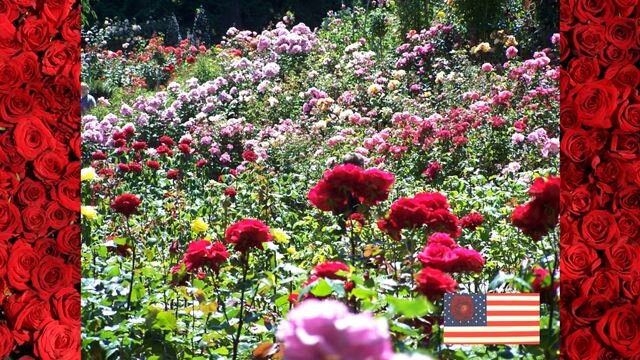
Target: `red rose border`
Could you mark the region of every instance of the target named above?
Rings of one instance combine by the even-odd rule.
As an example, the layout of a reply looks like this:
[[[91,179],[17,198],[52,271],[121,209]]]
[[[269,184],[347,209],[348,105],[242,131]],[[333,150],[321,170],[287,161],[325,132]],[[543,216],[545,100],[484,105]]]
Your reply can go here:
[[[561,204],[561,308],[560,358],[569,359],[640,359],[640,229],[640,121],[639,68],[640,49],[639,4],[634,0],[598,0],[594,1],[560,0],[561,57],[561,175],[562,181]]]
[[[80,45],[81,33],[79,0],[0,0],[0,124],[0,358],[25,359],[80,359],[81,323],[80,269],[81,245],[80,226]]]

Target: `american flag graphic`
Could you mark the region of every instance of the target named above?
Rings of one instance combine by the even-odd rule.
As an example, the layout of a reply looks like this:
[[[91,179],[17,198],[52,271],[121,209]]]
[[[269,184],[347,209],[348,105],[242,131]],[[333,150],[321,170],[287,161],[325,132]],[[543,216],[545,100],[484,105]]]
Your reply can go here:
[[[444,344],[540,344],[540,298],[538,293],[490,294],[453,294],[447,293],[444,298]]]

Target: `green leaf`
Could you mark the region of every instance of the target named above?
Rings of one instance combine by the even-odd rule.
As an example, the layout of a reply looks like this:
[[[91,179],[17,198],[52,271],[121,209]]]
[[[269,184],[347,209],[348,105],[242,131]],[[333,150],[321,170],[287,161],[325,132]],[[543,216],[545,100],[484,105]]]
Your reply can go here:
[[[377,293],[376,291],[369,289],[361,288],[357,288],[351,291],[351,293],[357,298],[363,300],[368,300],[376,297]]]
[[[169,311],[163,311],[158,313],[155,317],[151,322],[151,326],[153,329],[166,330],[175,330],[177,320],[173,312]]]
[[[423,316],[433,311],[433,306],[424,297],[420,297],[413,299],[402,299],[396,298],[392,296],[387,296],[387,301],[391,306],[391,311],[402,315],[408,318],[414,318]]]
[[[311,289],[311,293],[315,296],[320,297],[325,297],[330,295],[333,291],[333,289],[331,285],[324,279],[320,279],[320,280],[316,282],[315,286]]]

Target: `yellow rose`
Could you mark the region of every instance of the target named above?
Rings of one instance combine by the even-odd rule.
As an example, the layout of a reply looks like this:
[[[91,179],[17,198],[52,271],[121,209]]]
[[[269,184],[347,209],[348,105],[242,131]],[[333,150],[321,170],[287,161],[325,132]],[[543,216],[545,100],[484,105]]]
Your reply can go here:
[[[97,218],[98,214],[97,213],[96,207],[92,206],[81,206],[81,212],[82,216],[83,216],[89,220],[93,220]]]
[[[437,14],[438,17],[440,18],[444,18],[446,16],[445,12],[441,11],[440,10]]]
[[[97,174],[94,168],[90,167],[85,168],[81,169],[81,181],[92,181],[97,178]]]
[[[401,83],[397,80],[392,80],[388,82],[387,88],[391,91],[398,89]]]
[[[290,255],[294,255],[296,253],[296,249],[294,247],[291,247],[287,248],[287,253]]]
[[[367,93],[371,96],[378,94],[382,89],[380,85],[376,84],[373,84],[369,86],[367,90]]]
[[[275,241],[275,242],[285,244],[289,242],[289,237],[283,230],[275,228],[271,228],[271,233]]]
[[[201,217],[197,218],[191,222],[191,230],[197,233],[206,232],[204,231],[208,230],[209,226]]]

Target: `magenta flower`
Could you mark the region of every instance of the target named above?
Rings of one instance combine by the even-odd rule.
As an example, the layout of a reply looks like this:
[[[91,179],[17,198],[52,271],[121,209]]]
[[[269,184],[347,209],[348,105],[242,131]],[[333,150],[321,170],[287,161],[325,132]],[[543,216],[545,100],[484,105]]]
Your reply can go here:
[[[370,360],[391,360],[393,356],[387,322],[382,319],[374,319],[370,313],[352,314],[343,303],[333,300],[318,301],[313,298],[305,301],[289,312],[287,319],[280,326],[277,332],[277,338],[284,343],[285,353],[285,359],[290,360],[329,359]]]

